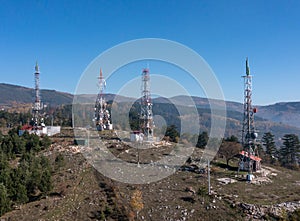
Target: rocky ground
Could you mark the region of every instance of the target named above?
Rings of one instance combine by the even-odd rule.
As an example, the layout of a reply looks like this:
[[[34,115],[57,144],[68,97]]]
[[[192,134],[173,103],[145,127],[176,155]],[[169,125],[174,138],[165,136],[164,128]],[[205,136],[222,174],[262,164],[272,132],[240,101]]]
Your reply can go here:
[[[210,195],[207,194],[207,174],[205,169],[194,171],[195,167],[192,162],[170,176],[159,181],[141,185],[124,183],[112,180],[104,176],[95,170],[80,153],[83,147],[75,145],[69,131],[63,131],[60,135],[52,138],[53,143],[50,149],[45,153],[53,164],[53,179],[54,189],[47,197],[18,207],[14,210],[2,216],[0,221],[13,220],[156,220],[263,220],[289,220],[292,213],[300,209],[300,172],[281,168],[265,167],[262,173],[256,174],[256,179],[251,183],[246,182],[242,174],[237,175],[235,171],[231,171],[212,164],[211,173],[211,184],[212,190]],[[111,135],[103,136],[110,151],[116,156],[133,163],[137,163],[137,152]],[[140,160],[148,163],[156,160],[172,152],[172,145],[165,144],[159,148],[155,147],[140,151]],[[141,192],[141,203],[143,208],[138,213],[132,204],[132,196],[137,190]],[[55,159],[58,154],[64,155],[64,163],[59,166],[55,164]],[[198,148],[191,158],[196,159],[201,152]]]

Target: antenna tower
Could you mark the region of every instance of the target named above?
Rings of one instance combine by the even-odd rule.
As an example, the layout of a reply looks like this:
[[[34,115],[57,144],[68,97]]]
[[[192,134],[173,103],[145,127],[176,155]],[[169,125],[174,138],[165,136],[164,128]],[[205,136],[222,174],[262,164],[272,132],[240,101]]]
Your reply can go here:
[[[154,127],[152,109],[152,104],[150,90],[150,79],[149,68],[144,68],[142,74],[142,89],[141,106],[140,123],[140,127],[142,134],[143,132],[144,138],[142,138],[146,141],[153,141],[153,129]]]
[[[43,123],[43,118],[40,118],[41,113],[40,113],[42,109],[42,104],[40,96],[40,85],[39,87],[40,82],[39,77],[40,73],[38,64],[36,61],[35,71],[35,75],[34,73],[35,79],[35,98],[34,105],[32,109],[33,113],[32,125],[35,127],[39,126],[40,123]]]
[[[96,127],[98,131],[107,130],[112,130],[112,125],[110,122],[110,115],[108,110],[107,109],[107,104],[104,97],[104,90],[106,87],[106,82],[102,74],[102,69],[100,69],[100,75],[98,78],[99,91],[96,102],[95,107],[95,115]]]
[[[246,60],[246,75],[241,77],[245,78],[244,79],[244,108],[243,123],[242,136],[243,156],[241,160],[245,163],[244,164],[243,168],[249,171],[249,175],[253,172],[253,167],[251,159],[255,156],[257,150],[256,143],[257,134],[255,130],[254,123],[254,113],[256,113],[256,108],[252,108],[252,75],[250,74],[250,70],[248,64],[248,57]]]

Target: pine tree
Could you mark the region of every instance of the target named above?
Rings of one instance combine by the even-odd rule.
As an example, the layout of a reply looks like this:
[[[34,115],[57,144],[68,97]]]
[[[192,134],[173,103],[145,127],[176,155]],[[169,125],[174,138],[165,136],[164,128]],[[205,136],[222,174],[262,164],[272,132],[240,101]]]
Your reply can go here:
[[[12,134],[11,137],[13,145],[13,149],[12,150],[14,154],[20,154],[24,152],[25,150],[25,143],[23,139],[21,138],[16,134]]]
[[[289,167],[293,167],[298,165],[297,160],[299,159],[300,155],[300,144],[298,136],[294,134],[285,134],[283,138],[283,145],[280,150],[280,160],[282,165],[285,166]]]
[[[39,184],[38,185],[39,190],[43,193],[47,193],[52,189],[51,174],[52,169],[49,161],[47,157],[41,156],[40,159],[40,164],[42,168],[41,175],[41,179]]]
[[[238,137],[237,137],[233,135],[231,135],[231,136],[226,138],[225,141],[234,142],[238,143],[239,142]]]
[[[8,197],[7,190],[3,183],[0,183],[0,216],[1,216],[5,213],[10,210],[10,201]]]
[[[207,144],[209,138],[208,133],[204,131],[204,133],[203,131],[200,135],[199,133],[198,140],[196,146],[197,147],[201,148],[205,148]]]
[[[48,149],[50,146],[52,142],[50,138],[46,135],[47,136],[44,136],[40,142],[40,146],[41,146],[43,150],[46,149]]]
[[[276,162],[275,158],[277,150],[274,140],[274,135],[270,132],[268,132],[263,135],[262,140],[263,145],[265,148],[265,152],[268,158],[272,164]]]
[[[166,137],[169,137],[169,139],[171,142],[175,142],[177,143],[179,139],[179,131],[178,133],[177,128],[175,125],[171,125],[167,127],[165,134]]]

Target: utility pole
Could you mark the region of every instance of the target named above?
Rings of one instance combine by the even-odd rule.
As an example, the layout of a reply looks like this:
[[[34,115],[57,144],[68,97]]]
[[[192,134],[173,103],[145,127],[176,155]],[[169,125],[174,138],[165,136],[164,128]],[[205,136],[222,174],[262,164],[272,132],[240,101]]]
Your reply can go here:
[[[210,175],[210,161],[208,158],[207,163],[208,170],[207,168],[208,178],[208,194],[210,195],[211,194],[211,190]]]

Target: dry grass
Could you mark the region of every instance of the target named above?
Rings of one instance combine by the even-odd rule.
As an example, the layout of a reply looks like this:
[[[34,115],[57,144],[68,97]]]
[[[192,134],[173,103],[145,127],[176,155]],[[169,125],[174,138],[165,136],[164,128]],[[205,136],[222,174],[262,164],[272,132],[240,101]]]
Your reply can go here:
[[[235,177],[236,171],[228,170],[219,165],[212,165],[211,183],[214,194],[210,196],[206,193],[207,187],[207,175],[184,171],[179,171],[163,180],[145,185],[131,185],[110,180],[97,172],[88,164],[81,154],[74,154],[66,152],[62,152],[65,159],[65,164],[54,172],[54,188],[52,194],[46,198],[25,205],[20,209],[6,214],[1,218],[15,220],[100,220],[105,218],[109,220],[127,220],[126,216],[132,216],[133,212],[130,204],[131,196],[137,188],[141,191],[144,207],[139,213],[139,220],[238,220],[245,220],[245,214],[234,204],[239,202],[261,204],[272,204],[300,200],[300,172],[281,168],[276,168],[279,172],[271,178],[273,182],[256,185],[241,181],[232,184],[222,185],[215,179],[223,177]],[[114,146],[109,149],[114,153],[129,161],[135,162],[134,150],[129,154],[123,153],[128,147],[123,148]],[[150,157],[161,157],[169,152],[171,147],[155,150],[155,155],[151,155],[148,149],[140,154],[145,161],[149,161]],[[66,131],[64,137],[57,136],[55,140],[56,144],[68,145],[72,142],[71,131]],[[53,151],[49,157],[53,163],[58,153]],[[194,155],[200,154],[199,148]]]

